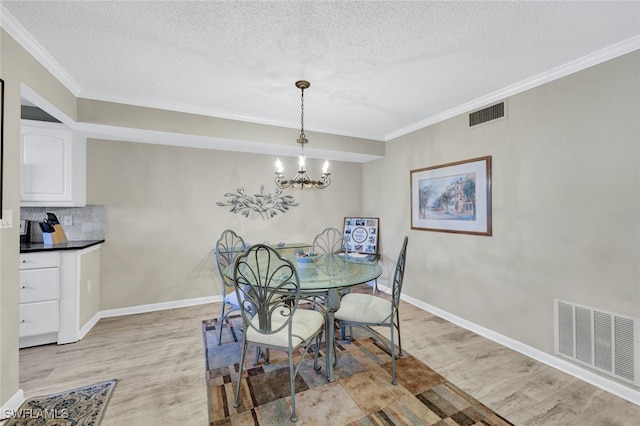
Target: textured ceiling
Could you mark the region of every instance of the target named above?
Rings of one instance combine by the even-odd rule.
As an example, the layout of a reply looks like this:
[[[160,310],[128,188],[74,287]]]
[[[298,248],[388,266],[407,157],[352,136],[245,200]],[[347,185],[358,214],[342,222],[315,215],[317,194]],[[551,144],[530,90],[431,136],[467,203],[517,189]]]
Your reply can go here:
[[[455,111],[462,112],[516,88],[523,90],[542,76],[614,46],[640,48],[640,2],[429,2],[311,1],[279,2],[195,1],[129,2],[3,1],[2,26],[26,34],[23,38],[47,62],[46,66],[79,97],[119,102],[298,128],[300,119],[300,93],[293,83],[301,78],[312,82],[305,94],[305,125],[306,129],[381,140],[387,140]]]

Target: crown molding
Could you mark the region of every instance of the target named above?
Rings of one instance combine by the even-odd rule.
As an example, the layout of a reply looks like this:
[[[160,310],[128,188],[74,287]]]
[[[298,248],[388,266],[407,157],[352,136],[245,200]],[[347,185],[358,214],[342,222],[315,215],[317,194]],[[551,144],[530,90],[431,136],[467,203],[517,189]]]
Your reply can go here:
[[[37,42],[25,28],[0,4],[0,26],[10,35],[72,93],[78,97],[81,90],[80,86],[64,69],[44,48],[41,44]]]
[[[389,141],[445,120],[486,106],[492,103],[500,101],[508,97],[542,85],[593,66],[640,49],[640,34],[633,37],[605,48],[563,65],[537,75],[459,106],[385,135],[385,141]]]

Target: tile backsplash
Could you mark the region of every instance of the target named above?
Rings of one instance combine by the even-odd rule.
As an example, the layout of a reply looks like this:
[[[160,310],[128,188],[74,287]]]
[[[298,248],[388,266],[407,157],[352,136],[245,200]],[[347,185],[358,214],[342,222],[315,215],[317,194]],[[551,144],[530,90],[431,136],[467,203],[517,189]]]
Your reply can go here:
[[[47,212],[55,214],[58,218],[64,230],[66,236],[69,241],[88,240],[101,240],[105,238],[105,208],[101,205],[88,205],[84,207],[21,207],[20,212],[20,219],[42,221],[46,216]],[[72,225],[65,225],[64,221],[65,217],[71,217]]]

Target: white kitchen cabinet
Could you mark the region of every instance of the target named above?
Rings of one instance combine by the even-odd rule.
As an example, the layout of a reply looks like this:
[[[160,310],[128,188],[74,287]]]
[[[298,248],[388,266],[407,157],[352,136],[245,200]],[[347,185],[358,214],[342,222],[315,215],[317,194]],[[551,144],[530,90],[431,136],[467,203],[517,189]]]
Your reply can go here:
[[[20,304],[35,302],[50,300],[58,300],[59,296],[59,268],[55,267],[49,268],[25,270],[20,272],[20,285],[19,302]]]
[[[57,342],[57,336],[59,329],[59,304],[58,300],[51,300],[20,305],[20,323],[19,327],[20,347],[32,346],[42,344]]]
[[[57,251],[44,251],[46,252],[28,253],[24,253],[20,255],[20,270],[28,270],[44,268],[50,268],[59,266],[59,257]]]
[[[59,257],[57,252],[44,252],[20,254],[19,327],[20,347],[24,347],[57,342],[59,329]]]
[[[86,138],[77,133],[60,123],[56,123],[22,120],[20,153],[21,159],[21,206],[72,207],[86,206]]]
[[[99,261],[99,244],[76,250],[58,250],[24,253],[20,254],[19,331],[20,348],[52,343],[64,344],[79,341],[95,323],[95,316],[98,311],[100,286],[99,279]]]

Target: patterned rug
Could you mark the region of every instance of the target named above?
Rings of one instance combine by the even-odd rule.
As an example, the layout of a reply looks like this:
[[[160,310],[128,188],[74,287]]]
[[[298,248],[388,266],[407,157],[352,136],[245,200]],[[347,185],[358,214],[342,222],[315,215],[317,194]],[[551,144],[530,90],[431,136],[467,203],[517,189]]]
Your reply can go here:
[[[387,350],[364,332],[354,328],[354,342],[337,341],[338,362],[334,370],[335,382],[328,384],[324,366],[324,348],[320,350],[322,373],[316,374],[313,369],[313,354],[308,354],[295,380],[296,392],[297,425],[446,425],[513,425],[406,352],[396,360],[397,386],[391,384],[391,359]],[[289,372],[286,353],[272,350],[269,364],[265,365],[263,361],[253,366],[255,352],[247,352],[240,406],[234,409],[234,394],[240,357],[241,322],[239,317],[233,317],[222,326],[223,338],[221,346],[217,346],[217,321],[213,320],[203,321],[203,334],[205,347],[210,425],[280,425],[291,424],[290,417]]]
[[[94,426],[100,424],[105,409],[117,381],[116,379],[59,393],[45,396],[30,398],[23,403],[18,410],[14,412],[4,426]]]

